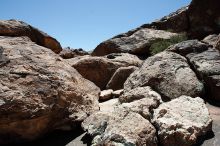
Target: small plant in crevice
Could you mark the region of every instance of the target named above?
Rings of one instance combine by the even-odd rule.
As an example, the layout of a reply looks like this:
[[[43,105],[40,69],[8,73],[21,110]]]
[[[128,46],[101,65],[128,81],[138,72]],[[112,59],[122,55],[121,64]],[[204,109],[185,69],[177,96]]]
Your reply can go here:
[[[181,34],[180,34],[176,36],[174,36],[169,39],[161,39],[151,45],[150,50],[150,54],[153,55],[154,55],[165,50],[166,49],[171,45],[176,44],[183,41],[187,40],[187,37],[185,33]]]

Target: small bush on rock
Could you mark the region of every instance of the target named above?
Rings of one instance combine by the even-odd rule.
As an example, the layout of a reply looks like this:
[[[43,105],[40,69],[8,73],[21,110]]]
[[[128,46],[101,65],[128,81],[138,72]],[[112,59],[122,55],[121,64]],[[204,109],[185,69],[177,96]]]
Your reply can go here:
[[[153,55],[154,55],[165,50],[166,49],[171,45],[176,44],[183,41],[187,40],[187,37],[185,33],[175,36],[171,37],[171,39],[167,39],[167,40],[162,39],[158,41],[151,45],[150,50],[150,54]]]

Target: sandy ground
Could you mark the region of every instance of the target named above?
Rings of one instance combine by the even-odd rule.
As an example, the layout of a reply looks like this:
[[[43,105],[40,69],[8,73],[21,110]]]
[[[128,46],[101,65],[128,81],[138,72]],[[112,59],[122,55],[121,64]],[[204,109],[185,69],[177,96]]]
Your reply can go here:
[[[211,116],[213,120],[213,125],[212,130],[213,128],[213,133],[209,135],[210,138],[205,141],[200,145],[203,146],[220,146],[220,107],[214,106],[208,103],[206,104],[210,112]]]

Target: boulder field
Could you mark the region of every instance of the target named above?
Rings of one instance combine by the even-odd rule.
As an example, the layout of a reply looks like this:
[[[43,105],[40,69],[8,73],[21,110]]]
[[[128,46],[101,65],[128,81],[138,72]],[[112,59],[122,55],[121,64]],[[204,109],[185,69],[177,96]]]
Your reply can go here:
[[[83,131],[85,135],[80,138],[86,141],[86,145],[99,146],[193,146],[197,145],[208,146],[220,146],[220,140],[219,136],[220,130],[220,46],[220,6],[218,0],[192,0],[190,5],[182,8],[171,14],[149,24],[145,24],[140,27],[114,37],[101,43],[90,53],[80,49],[62,48],[57,40],[43,32],[24,22],[16,20],[0,20],[0,145],[15,144],[29,145],[28,141],[37,146],[36,141],[57,130],[66,131],[72,131],[76,134]],[[73,142],[67,146],[78,145]]]

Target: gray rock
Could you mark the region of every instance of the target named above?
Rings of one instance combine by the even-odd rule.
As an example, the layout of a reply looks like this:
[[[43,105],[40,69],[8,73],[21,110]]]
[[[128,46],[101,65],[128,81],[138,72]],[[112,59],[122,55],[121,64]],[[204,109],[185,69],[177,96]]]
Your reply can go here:
[[[200,136],[204,136],[208,132],[212,130],[212,121],[208,110],[204,102],[201,98],[197,97],[198,98],[193,98],[186,96],[182,96],[178,98],[166,103],[161,104],[158,108],[154,110],[154,115],[153,122],[157,129],[159,138],[161,144],[165,146],[191,146],[195,144]]]
[[[167,49],[167,51],[171,51],[179,54],[183,56],[184,56],[190,53],[201,52],[202,52],[208,49],[209,47],[209,45],[201,42],[197,40],[187,40],[171,46]]]
[[[125,92],[119,97],[119,101],[122,103],[127,103],[132,102],[136,100],[138,100],[144,98],[154,98],[158,100],[159,99],[161,99],[160,95],[156,92],[151,89],[151,87],[147,86],[145,87],[138,87],[131,90],[129,90]]]
[[[197,73],[200,77],[205,83],[207,88],[207,92],[209,95],[209,97],[210,99],[220,101],[220,54],[218,50],[213,48],[211,48],[206,51],[199,53],[193,53],[189,54],[186,56],[190,61]]]
[[[140,87],[148,86],[153,87],[151,88],[160,94],[160,95],[169,99],[173,99],[178,97],[182,95],[188,95],[194,97],[204,94],[203,93],[204,88],[202,83],[197,79],[196,75],[192,70],[188,64],[186,59],[183,57],[175,53],[165,51],[148,58],[139,69],[133,72],[126,81],[124,85],[124,92],[127,92],[135,88]]]
[[[123,89],[123,87],[124,83],[131,73],[132,73],[137,69],[139,68],[135,66],[129,66],[127,67],[122,67],[118,68],[115,72],[106,86],[107,89],[111,89],[116,90]]]
[[[137,31],[129,35],[125,36],[121,36],[115,37],[104,42],[103,42],[95,48],[95,49],[92,53],[92,55],[97,56],[103,56],[112,53],[119,53],[123,52],[135,54],[140,55],[149,54],[149,49],[151,45],[159,40],[159,41],[162,39],[169,39],[172,37],[177,35],[176,33],[166,32],[168,31],[158,30],[145,28],[143,29],[137,30]]]
[[[92,145],[95,146],[99,145],[124,146],[130,145],[133,146],[141,146],[145,145],[150,146],[156,146],[157,144],[156,131],[149,121],[145,119],[140,115],[136,113],[127,111],[122,108],[118,108],[111,112],[99,112],[94,114],[89,117],[82,123],[82,127],[93,137]]]

